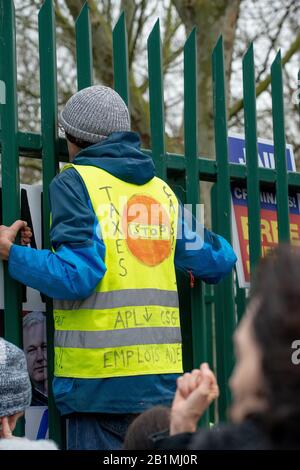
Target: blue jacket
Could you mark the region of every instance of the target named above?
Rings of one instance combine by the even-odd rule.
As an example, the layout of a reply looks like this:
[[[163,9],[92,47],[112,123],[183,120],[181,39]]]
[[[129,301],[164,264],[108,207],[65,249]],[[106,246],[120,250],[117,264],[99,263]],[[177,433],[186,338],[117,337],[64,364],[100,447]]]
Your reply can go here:
[[[52,215],[51,242],[55,252],[13,245],[9,257],[9,272],[12,277],[52,298],[74,300],[86,298],[90,295],[106,272],[105,260],[105,246],[96,229],[98,221],[93,210],[86,187],[80,176],[74,169],[70,168],[56,176],[52,182],[49,191]],[[74,379],[54,378],[53,387],[56,402],[62,414],[77,412],[137,413],[159,403],[169,404],[173,396],[177,376],[173,374],[103,379]],[[175,257],[175,267],[187,274],[191,273],[209,283],[216,283],[230,271],[236,262],[236,257],[231,247],[225,239],[207,230],[193,231],[184,213],[181,209],[178,222],[178,233],[182,232],[183,236],[177,238]],[[140,150],[140,141],[138,135],[132,132],[115,132],[102,142],[91,146],[78,153],[73,163],[79,165],[89,165],[98,167],[127,182],[142,185],[154,177],[155,171],[152,159]]]

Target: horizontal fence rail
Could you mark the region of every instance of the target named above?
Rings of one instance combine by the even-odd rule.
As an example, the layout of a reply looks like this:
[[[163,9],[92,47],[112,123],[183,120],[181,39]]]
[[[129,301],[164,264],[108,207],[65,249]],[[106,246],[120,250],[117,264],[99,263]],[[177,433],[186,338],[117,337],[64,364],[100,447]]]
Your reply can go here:
[[[202,182],[212,182],[212,229],[231,242],[231,181],[243,181],[247,187],[248,193],[250,268],[252,273],[261,256],[260,197],[260,187],[264,182],[272,185],[276,190],[278,209],[278,233],[280,241],[290,241],[288,201],[289,188],[300,190],[300,174],[287,172],[281,58],[279,51],[271,67],[272,104],[274,139],[275,169],[271,170],[258,167],[255,83],[255,69],[252,44],[243,57],[243,91],[245,126],[246,165],[235,165],[228,162],[228,135],[227,126],[223,39],[219,38],[212,53],[213,105],[216,159],[212,160],[198,154],[197,64],[196,29],[192,30],[186,41],[183,54],[184,74],[184,155],[166,153],[164,103],[163,66],[160,24],[158,19],[148,37],[148,61],[151,149],[144,150],[152,156],[156,166],[157,175],[169,182],[182,202],[192,204],[194,209],[200,202]],[[1,145],[3,224],[9,225],[20,216],[19,155],[43,159],[43,247],[50,249],[48,187],[58,170],[58,163],[68,161],[66,141],[58,137],[57,110],[56,43],[54,5],[51,0],[45,0],[38,16],[41,89],[41,134],[18,132],[16,44],[15,17],[13,0],[0,0],[0,82],[4,84],[5,96],[0,105],[1,121],[0,141]],[[178,273],[182,327],[184,369],[190,370],[207,360],[216,370],[221,392],[217,411],[213,406],[203,419],[203,424],[226,419],[226,413],[231,400],[228,382],[234,363],[232,336],[237,323],[243,314],[246,302],[245,291],[239,288],[233,272],[216,286],[207,286],[195,279],[194,287],[190,286],[190,280]],[[78,90],[93,84],[92,36],[88,2],[81,10],[75,26]],[[125,17],[123,12],[112,31],[114,86],[130,108],[130,97],[127,35]],[[9,277],[7,263],[4,263],[5,299],[5,337],[22,347],[21,314],[21,286]],[[50,436],[63,446],[64,438],[62,426],[51,393],[49,393],[49,412]],[[46,300],[49,380],[53,378],[53,331],[52,302]]]

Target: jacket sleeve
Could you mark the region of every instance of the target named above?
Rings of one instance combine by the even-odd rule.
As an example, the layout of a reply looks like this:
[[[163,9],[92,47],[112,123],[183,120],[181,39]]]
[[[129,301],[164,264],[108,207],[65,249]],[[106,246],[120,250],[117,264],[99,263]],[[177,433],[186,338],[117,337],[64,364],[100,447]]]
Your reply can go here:
[[[237,259],[235,254],[230,244],[222,237],[208,230],[198,223],[193,216],[180,205],[179,212],[177,238],[175,254],[175,265],[177,269],[182,271],[187,274],[192,273],[195,277],[199,278],[208,283],[214,284],[218,282],[231,271],[235,264]]]
[[[38,250],[28,247],[13,245],[9,255],[9,271],[11,276],[21,282],[55,299],[75,300],[88,297],[106,272],[106,267],[104,262],[105,252],[105,246],[101,238],[98,222],[93,210],[85,187],[80,177],[74,169],[69,169],[56,177],[50,185],[50,198],[52,215],[51,242],[55,252],[48,250]]]

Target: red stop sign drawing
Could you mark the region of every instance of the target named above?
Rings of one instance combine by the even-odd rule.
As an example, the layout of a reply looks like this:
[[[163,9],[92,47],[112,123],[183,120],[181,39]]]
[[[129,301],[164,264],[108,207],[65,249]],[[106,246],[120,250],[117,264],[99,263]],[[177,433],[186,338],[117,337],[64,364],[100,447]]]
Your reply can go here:
[[[156,266],[170,256],[171,252],[171,228],[169,216],[164,207],[156,200],[150,196],[142,195],[134,195],[129,200],[124,210],[122,223],[128,248],[133,255],[140,261],[148,266]]]

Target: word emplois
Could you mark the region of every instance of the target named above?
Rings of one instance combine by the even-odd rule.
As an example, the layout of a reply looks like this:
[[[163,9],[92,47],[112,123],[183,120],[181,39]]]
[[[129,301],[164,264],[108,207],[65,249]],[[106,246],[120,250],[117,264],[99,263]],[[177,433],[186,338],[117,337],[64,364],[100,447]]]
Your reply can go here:
[[[109,350],[104,352],[103,357],[103,369],[112,368],[118,369],[120,367],[124,367],[128,368],[134,365],[144,365],[148,363],[153,365],[161,363],[162,359],[169,364],[176,364],[182,361],[182,351],[181,344],[173,344],[175,345],[168,346],[162,350],[158,345],[146,345],[131,347],[127,347]]]

